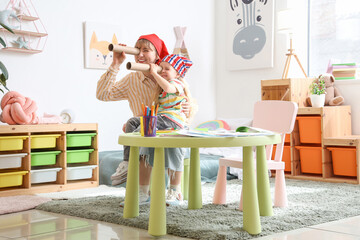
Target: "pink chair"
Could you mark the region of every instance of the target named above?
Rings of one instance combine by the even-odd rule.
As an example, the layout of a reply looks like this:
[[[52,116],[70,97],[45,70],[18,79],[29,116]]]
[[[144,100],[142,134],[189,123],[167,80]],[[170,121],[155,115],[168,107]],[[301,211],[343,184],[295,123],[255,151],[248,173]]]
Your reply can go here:
[[[298,107],[296,103],[288,101],[281,101],[269,100],[267,101],[262,101],[256,102],[254,108],[253,127],[260,128],[276,132],[281,134],[281,143],[276,145],[276,150],[274,159],[271,161],[272,145],[266,147],[266,154],[268,161],[268,169],[276,170],[275,183],[275,189],[274,206],[279,207],[287,207],[287,197],[286,192],[285,177],[284,173],[285,165],[282,159],[285,135],[291,133],[293,129],[298,109]],[[213,204],[226,204],[226,173],[227,167],[243,168],[243,163],[242,158],[219,158],[219,168],[213,199]],[[241,194],[239,210],[242,210],[242,191]]]

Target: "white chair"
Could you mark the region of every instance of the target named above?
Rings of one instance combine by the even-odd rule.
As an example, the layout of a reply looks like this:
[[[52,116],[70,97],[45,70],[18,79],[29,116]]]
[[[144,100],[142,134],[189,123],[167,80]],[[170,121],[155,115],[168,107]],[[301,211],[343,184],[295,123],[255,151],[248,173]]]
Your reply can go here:
[[[275,191],[274,206],[281,207],[287,207],[287,200],[284,169],[285,165],[282,159],[285,138],[285,134],[288,134],[292,132],[294,126],[298,108],[296,103],[288,101],[281,101],[269,100],[267,101],[262,101],[256,102],[254,108],[253,127],[260,128],[276,132],[281,134],[281,143],[276,145],[276,150],[274,160],[271,159],[272,145],[266,147],[266,154],[268,161],[268,169],[276,170],[275,183]],[[226,204],[226,167],[243,168],[243,163],[242,158],[237,158],[219,158],[219,168],[213,199],[213,204]],[[241,194],[239,209],[242,210],[242,191]]]

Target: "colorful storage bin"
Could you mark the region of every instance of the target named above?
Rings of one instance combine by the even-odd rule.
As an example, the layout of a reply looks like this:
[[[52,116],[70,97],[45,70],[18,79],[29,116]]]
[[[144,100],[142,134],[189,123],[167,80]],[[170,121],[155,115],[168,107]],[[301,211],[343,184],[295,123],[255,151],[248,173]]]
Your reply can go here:
[[[12,172],[8,171],[10,172],[0,173],[0,188],[7,187],[17,186],[21,186],[23,183],[23,176],[29,172],[27,171],[14,171],[16,172],[10,171]]]
[[[320,144],[321,142],[321,117],[319,116],[299,116],[295,119],[297,119],[299,126],[300,143],[313,143]]]
[[[295,146],[295,148],[299,150],[300,154],[300,160],[301,172],[303,173],[322,174],[322,149],[321,147],[301,146]]]
[[[22,158],[26,156],[28,154],[26,153],[21,153],[17,154],[4,154],[0,155],[0,169],[14,168],[18,168],[21,167],[22,162]]]
[[[23,141],[29,137],[27,136],[1,136],[0,139],[0,151],[5,151],[22,150],[23,148]]]
[[[79,163],[88,162],[90,158],[90,153],[94,151],[94,149],[81,149],[79,150],[67,150],[67,163]]]
[[[75,134],[68,134],[66,135],[67,147],[80,147],[91,146],[92,141],[92,137],[93,137],[97,134],[95,133],[77,133]]]
[[[56,156],[62,152],[60,151],[48,151],[46,152],[31,152],[31,166],[37,166],[54,165],[56,162]]]
[[[332,157],[333,169],[334,175],[348,176],[355,177],[357,176],[356,155],[356,148],[352,147],[353,148],[337,147],[327,147],[327,148],[331,153]]]
[[[35,149],[50,148],[55,148],[56,146],[56,139],[60,137],[62,135],[58,134],[51,134],[46,135],[32,135],[31,138],[31,149]]]
[[[85,165],[87,166],[69,167],[67,169],[67,180],[71,180],[86,179],[92,178],[92,175],[93,169],[97,167],[97,165]]]
[[[58,172],[63,168],[50,168],[46,169],[42,169],[32,170],[30,171],[31,175],[31,182],[32,184],[48,182],[52,182],[56,181],[57,177],[57,172]]]

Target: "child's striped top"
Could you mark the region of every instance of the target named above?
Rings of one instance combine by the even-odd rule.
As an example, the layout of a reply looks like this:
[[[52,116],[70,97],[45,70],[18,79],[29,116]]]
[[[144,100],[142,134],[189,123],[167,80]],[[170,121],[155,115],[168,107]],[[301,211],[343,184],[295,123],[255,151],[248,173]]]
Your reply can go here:
[[[168,93],[164,91],[160,94],[159,99],[159,104],[158,115],[162,115],[168,118],[174,122],[182,128],[184,127],[186,121],[186,117],[183,111],[182,110],[181,103],[187,100],[184,91],[184,83],[176,79],[169,80],[170,84],[174,85],[178,92],[174,93]]]

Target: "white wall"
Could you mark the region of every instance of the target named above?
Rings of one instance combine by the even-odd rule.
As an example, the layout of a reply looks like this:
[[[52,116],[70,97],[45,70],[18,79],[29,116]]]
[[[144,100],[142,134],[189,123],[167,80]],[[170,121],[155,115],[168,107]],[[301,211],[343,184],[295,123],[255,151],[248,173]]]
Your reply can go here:
[[[226,40],[226,11],[225,7],[227,7],[226,1],[215,1],[216,17],[216,21],[215,25],[216,33],[216,80],[216,114],[218,118],[227,118],[252,117],[253,111],[252,111],[254,103],[261,99],[261,88],[260,81],[263,79],[280,79],[285,63],[285,55],[289,46],[289,40],[286,35],[277,33],[276,28],[276,16],[275,19],[274,56],[274,67],[266,69],[245,70],[239,71],[229,71],[226,67],[226,56],[225,52]],[[276,11],[281,10],[288,7],[295,8],[298,15],[296,18],[298,20],[296,26],[297,30],[294,36],[294,43],[293,47],[298,56],[303,67],[307,71],[307,51],[308,46],[307,37],[307,0],[279,0],[275,2],[275,17],[276,15]],[[352,134],[356,135],[360,135],[360,105],[358,104],[360,100],[360,85],[358,80],[354,81],[339,81],[335,84],[338,87],[345,99],[345,105],[350,105],[352,110]],[[292,58],[288,77],[304,77],[295,60]]]
[[[215,9],[217,9],[215,29],[216,29],[216,57],[217,61],[216,70],[216,110],[217,118],[225,118],[252,117],[253,111],[253,106],[255,102],[261,100],[261,80],[270,79],[281,79],[283,69],[285,64],[286,54],[289,47],[289,40],[286,35],[277,33],[276,28],[276,16],[274,19],[274,68],[231,71],[227,70],[226,61],[226,8],[228,4],[223,3],[227,1],[215,1]],[[307,68],[307,55],[306,44],[307,40],[306,25],[302,23],[302,26],[294,37],[294,47],[302,64],[305,69]],[[297,60],[293,59],[291,61],[289,77],[303,77],[299,67],[295,64]],[[302,0],[298,2],[297,10],[305,12],[299,16],[299,20],[306,24],[306,6],[307,0]],[[289,5],[286,0],[275,1],[275,11],[286,8]]]
[[[187,76],[193,96],[198,99],[199,111],[194,121],[198,123],[215,117],[214,60],[214,0],[200,0],[196,1],[188,0],[175,1],[163,0],[138,0],[130,1],[108,0],[104,1],[90,0],[61,0],[32,0],[34,5],[49,35],[43,53],[33,55],[1,52],[1,61],[7,66],[10,76],[8,87],[36,101],[39,107],[38,114],[42,115],[43,112],[58,114],[67,107],[75,110],[77,123],[99,122],[99,150],[121,149],[117,142],[117,136],[121,131],[123,123],[132,116],[126,101],[116,102],[100,102],[95,97],[96,83],[105,70],[84,69],[84,55],[83,22],[88,21],[121,25],[133,41],[125,44],[134,45],[135,41],[140,35],[154,33],[162,37],[171,52],[175,43],[174,26],[188,26],[185,39],[191,59],[194,63]],[[4,9],[9,1],[0,1],[0,9]],[[123,75],[128,71],[122,70]],[[130,56],[129,61],[134,60]],[[121,42],[121,38],[117,39]]]

